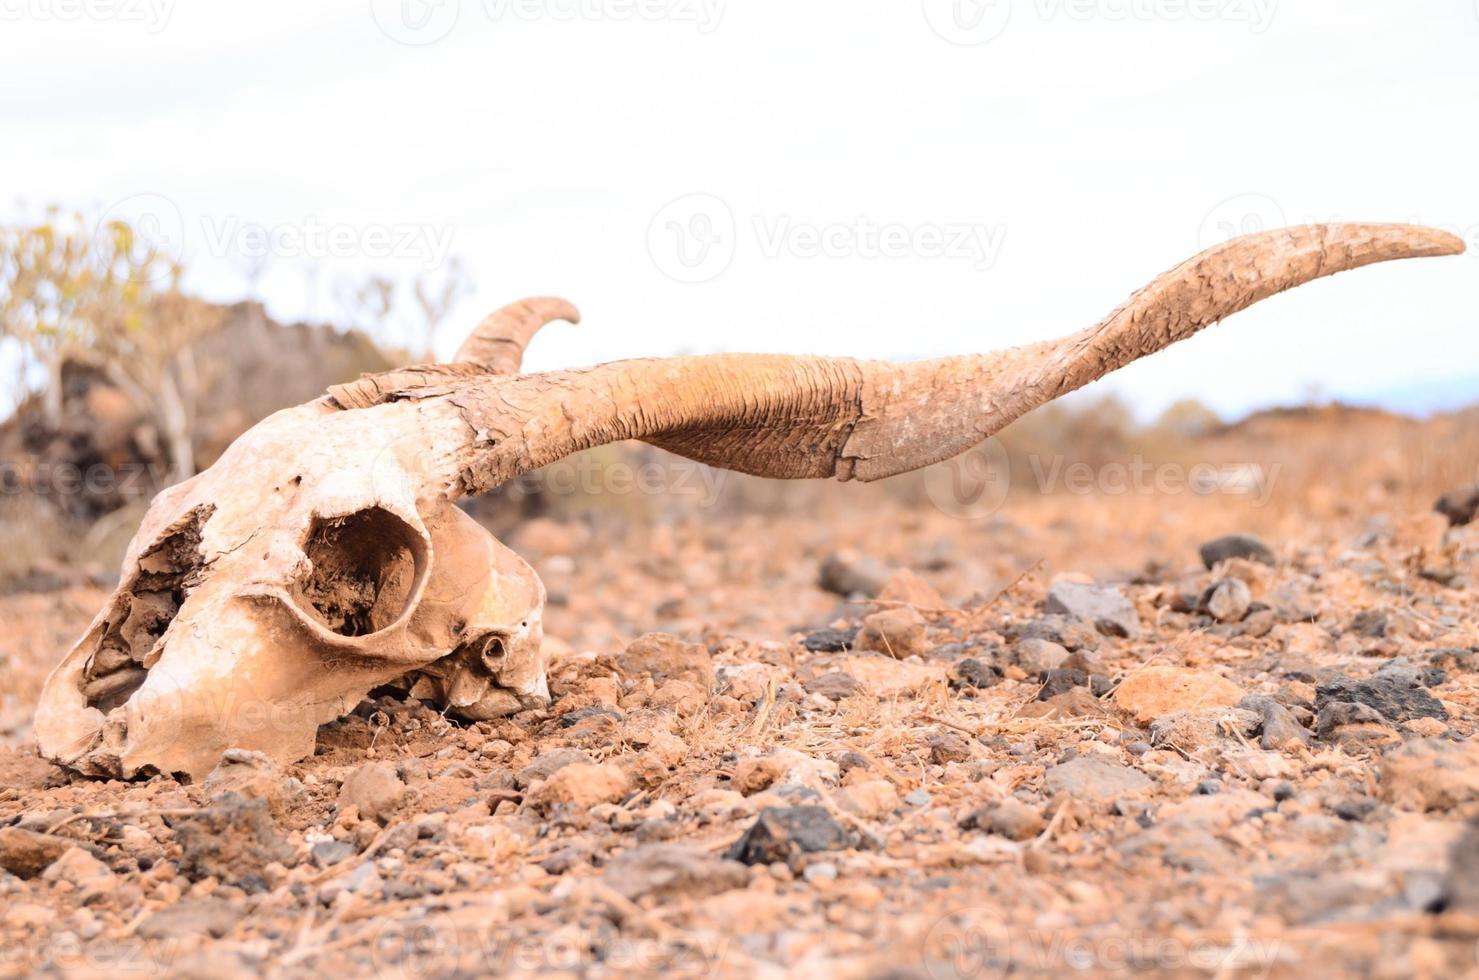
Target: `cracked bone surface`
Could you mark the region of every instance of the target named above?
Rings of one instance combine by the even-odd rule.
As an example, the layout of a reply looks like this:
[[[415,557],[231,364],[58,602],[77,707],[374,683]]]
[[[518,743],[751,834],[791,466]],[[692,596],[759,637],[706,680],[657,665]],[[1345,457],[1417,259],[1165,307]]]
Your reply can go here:
[[[1194,257],[1150,283],[1098,325],[1065,338],[994,353],[903,363],[798,356],[724,355],[637,360],[545,374],[518,374],[524,346],[544,322],[578,317],[568,302],[538,298],[503,309],[483,322],[452,364],[406,368],[338,387],[317,401],[274,414],[243,435],[204,473],[162,492],[152,503],[125,557],[120,584],[87,632],[47,678],[34,727],[44,756],[84,774],[126,778],[153,771],[203,777],[229,748],[255,749],[287,763],[312,753],[318,725],[350,712],[370,690],[392,685],[467,719],[486,719],[549,703],[540,644],[544,588],[531,568],[457,508],[455,501],[586,448],[636,438],[705,463],[769,477],[871,480],[929,465],[967,450],[1030,410],[1276,293],[1322,276],[1390,259],[1457,254],[1464,246],[1454,235],[1415,226],[1350,224],[1281,229],[1233,240]]]

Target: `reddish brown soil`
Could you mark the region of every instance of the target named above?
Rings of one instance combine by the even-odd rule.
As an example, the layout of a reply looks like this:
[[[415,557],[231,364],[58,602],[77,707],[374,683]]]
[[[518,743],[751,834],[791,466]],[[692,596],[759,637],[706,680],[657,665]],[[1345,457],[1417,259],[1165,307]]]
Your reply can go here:
[[[101,606],[107,592],[91,587],[0,598],[0,855],[18,863],[30,847],[70,849],[33,878],[0,873],[0,974],[457,976],[487,973],[876,976],[1462,976],[1478,972],[1479,890],[1472,883],[1479,847],[1462,833],[1479,811],[1479,762],[1469,744],[1479,721],[1479,529],[1449,529],[1430,503],[1471,459],[1417,468],[1441,434],[1400,429],[1348,440],[1330,420],[1278,420],[1207,445],[1207,459],[1290,462],[1266,503],[1231,494],[1014,492],[999,511],[962,521],[933,508],[920,486],[771,489],[737,482],[709,509],[685,502],[634,518],[629,500],[599,502],[524,525],[508,542],[534,562],[550,589],[551,711],[461,728],[420,703],[376,702],[321,730],[317,754],[280,770],[243,761],[194,786],[163,777],[135,784],[77,779],[36,758],[26,729],[43,675]],[[1071,622],[1072,671],[1040,677],[1028,642],[1055,580],[1095,582],[1129,597],[1141,627],[1136,639]],[[845,845],[750,866],[723,857],[763,809],[819,806],[846,835]],[[848,601],[817,586],[824,559],[841,550],[916,576],[895,578],[881,601]],[[1197,545],[1235,530],[1258,533],[1277,560],[1202,567]],[[809,651],[801,639],[824,627],[855,628],[879,612],[877,650]],[[1402,705],[1369,715],[1349,706],[1353,686],[1403,669]],[[1237,578],[1256,605],[1227,623],[1194,608],[1209,585]],[[1241,698],[1265,695],[1301,733],[1264,748],[1272,724]],[[1306,449],[1321,431],[1333,436],[1318,460]],[[585,756],[551,774],[559,749]],[[679,640],[631,642],[653,631]]]

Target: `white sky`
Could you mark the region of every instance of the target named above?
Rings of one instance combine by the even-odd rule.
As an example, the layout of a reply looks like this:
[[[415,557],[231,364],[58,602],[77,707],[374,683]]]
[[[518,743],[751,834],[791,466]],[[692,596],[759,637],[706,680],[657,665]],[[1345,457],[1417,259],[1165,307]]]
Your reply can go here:
[[[276,317],[340,319],[331,284],[375,269],[407,280],[446,251],[462,256],[477,285],[441,337],[444,355],[487,309],[530,294],[561,293],[583,307],[583,327],[552,326],[530,354],[533,370],[676,351],[763,350],[906,358],[984,350],[1065,333],[1093,322],[1154,275],[1216,240],[1220,228],[1335,219],[1423,221],[1461,232],[1474,250],[1469,256],[1364,269],[1275,299],[1106,383],[1148,413],[1190,394],[1227,413],[1320,392],[1353,395],[1470,386],[1479,400],[1479,115],[1479,3],[1471,0],[495,0],[0,0],[0,213],[54,201],[158,221],[191,259],[195,287],[222,300],[245,293],[237,232],[247,225],[276,229],[278,245],[260,289]],[[298,239],[332,228],[345,256],[321,262],[315,299]],[[859,225],[894,227],[913,240],[902,257],[872,257]],[[807,248],[812,229],[829,241],[828,255]],[[386,256],[379,234],[405,239]]]

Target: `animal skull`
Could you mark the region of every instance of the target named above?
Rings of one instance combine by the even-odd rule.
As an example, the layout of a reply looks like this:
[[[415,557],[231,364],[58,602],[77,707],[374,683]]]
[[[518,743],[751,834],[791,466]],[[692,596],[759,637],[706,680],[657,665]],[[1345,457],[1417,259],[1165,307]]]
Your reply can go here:
[[[149,771],[204,776],[228,748],[256,749],[286,762],[311,754],[318,725],[351,711],[369,691],[391,684],[471,720],[498,717],[549,701],[540,646],[544,588],[531,568],[457,508],[455,501],[583,449],[624,439],[641,439],[695,460],[768,477],[872,480],[932,464],[966,450],[1026,412],[1282,290],[1322,276],[1388,259],[1461,253],[1463,242],[1442,232],[1402,225],[1328,225],[1263,232],[1213,248],[1158,278],[1098,325],[1071,337],[996,353],[901,364],[807,357],[732,355],[639,360],[548,374],[518,375],[523,349],[538,328],[553,319],[578,320],[573,308],[559,300],[532,300],[493,314],[450,363],[369,376],[263,421],[234,443],[208,471],[157,496],[126,555],[120,585],[82,639],[48,677],[34,725],[43,755],[82,773],[126,778]]]
[[[148,770],[204,775],[229,747],[256,749],[282,760],[310,755],[318,725],[347,713],[373,688],[395,683],[475,721],[549,703],[540,649],[545,591],[533,569],[456,506],[438,475],[436,446],[455,436],[407,401],[346,413],[322,401],[276,413],[239,438],[211,469],[158,495],[127,552],[121,584],[85,636],[48,679],[37,714],[36,732],[49,757],[87,774],[126,777]],[[562,303],[503,313],[501,328],[515,315],[577,317]]]

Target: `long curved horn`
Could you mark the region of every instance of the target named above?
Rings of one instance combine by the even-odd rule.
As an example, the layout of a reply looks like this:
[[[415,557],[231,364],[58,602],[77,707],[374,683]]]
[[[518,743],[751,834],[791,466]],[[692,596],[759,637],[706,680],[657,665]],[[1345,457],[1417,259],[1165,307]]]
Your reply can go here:
[[[715,355],[624,361],[582,370],[452,382],[404,396],[435,399],[462,419],[473,438],[449,456],[449,493],[477,493],[588,447],[638,438],[700,462],[768,477],[874,480],[930,465],[969,449],[1026,412],[1277,293],[1323,276],[1387,260],[1461,253],[1463,241],[1442,231],[1407,225],[1343,224],[1305,226],[1249,235],[1212,248],[1159,277],[1096,326],[1062,339],[992,353],[904,363],[799,356]]]
[[[580,314],[574,305],[562,299],[550,297],[537,297],[507,306],[491,314],[479,325],[462,345],[454,358],[454,363],[476,364],[489,374],[510,375],[519,373],[524,352],[531,339],[542,327],[558,319],[574,324],[580,323]]]

